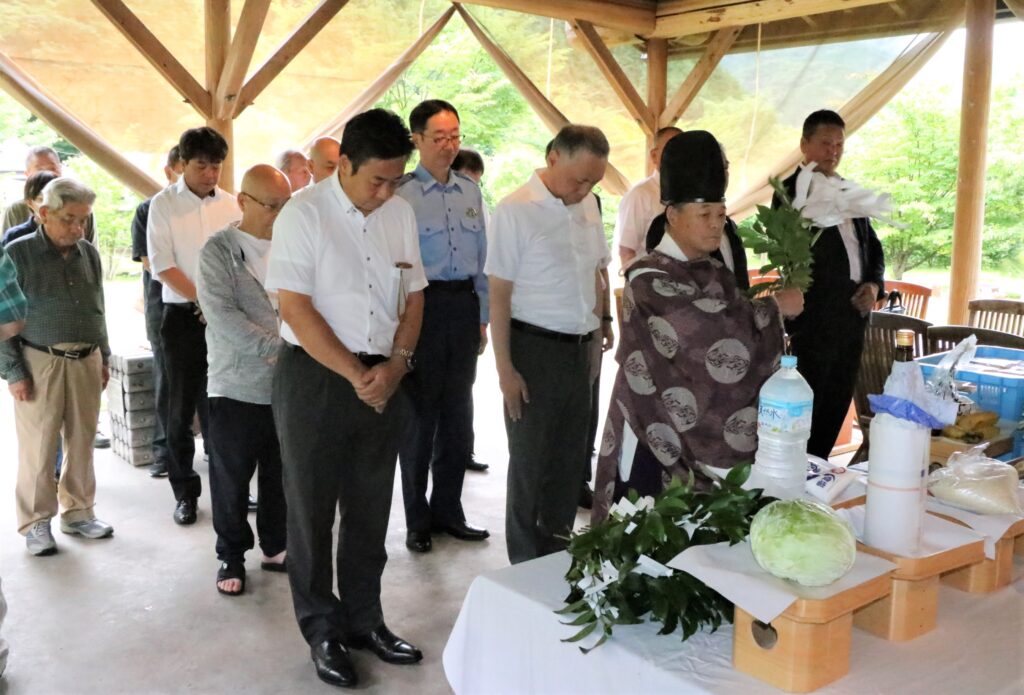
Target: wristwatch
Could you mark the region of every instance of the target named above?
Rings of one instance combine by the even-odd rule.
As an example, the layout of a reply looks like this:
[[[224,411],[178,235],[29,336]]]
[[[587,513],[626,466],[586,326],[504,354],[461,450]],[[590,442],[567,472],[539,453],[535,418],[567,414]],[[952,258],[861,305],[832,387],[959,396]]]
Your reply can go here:
[[[396,355],[405,359],[407,370],[410,372],[414,371],[415,367],[414,352],[410,350],[402,348],[396,348],[393,352],[392,356]]]

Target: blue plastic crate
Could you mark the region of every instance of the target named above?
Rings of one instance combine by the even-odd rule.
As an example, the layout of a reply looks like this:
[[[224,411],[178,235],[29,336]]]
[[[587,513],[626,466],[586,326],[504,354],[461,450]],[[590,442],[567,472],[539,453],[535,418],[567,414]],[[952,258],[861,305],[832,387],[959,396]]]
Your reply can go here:
[[[1016,422],[1024,419],[1024,372],[1020,375],[996,375],[976,372],[966,368],[958,368],[955,375],[957,379],[975,384],[978,390],[970,396],[981,409],[999,413],[1000,419]],[[979,346],[976,350],[976,357],[1024,361],[1024,350],[987,346]],[[933,373],[937,364],[948,354],[944,352],[920,358],[916,361],[921,365],[925,380]],[[1024,455],[1024,437],[1019,431],[1015,438],[1014,456]]]

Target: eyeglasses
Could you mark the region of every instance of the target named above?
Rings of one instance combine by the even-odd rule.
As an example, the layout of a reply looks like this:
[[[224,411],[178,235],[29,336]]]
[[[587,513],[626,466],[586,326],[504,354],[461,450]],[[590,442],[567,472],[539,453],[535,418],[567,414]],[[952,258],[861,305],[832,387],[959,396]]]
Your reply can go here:
[[[462,140],[462,136],[459,134],[448,136],[439,136],[431,138],[434,145],[440,147],[447,144],[457,147],[459,146]]]
[[[269,212],[275,214],[280,212],[290,198],[287,199],[280,203],[275,205],[264,202],[244,191],[239,194],[246,196]]]

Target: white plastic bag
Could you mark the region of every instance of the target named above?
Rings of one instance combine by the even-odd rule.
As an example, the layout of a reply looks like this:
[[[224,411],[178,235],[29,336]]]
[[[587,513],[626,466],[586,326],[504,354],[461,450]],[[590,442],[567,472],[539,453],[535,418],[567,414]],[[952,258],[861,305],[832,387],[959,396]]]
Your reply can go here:
[[[984,456],[982,452],[987,444],[964,452],[956,452],[950,456],[947,466],[931,473],[927,483],[929,492],[937,499],[954,507],[981,514],[1003,514],[1024,515],[1017,489],[1018,485],[1017,471],[1010,465]]]

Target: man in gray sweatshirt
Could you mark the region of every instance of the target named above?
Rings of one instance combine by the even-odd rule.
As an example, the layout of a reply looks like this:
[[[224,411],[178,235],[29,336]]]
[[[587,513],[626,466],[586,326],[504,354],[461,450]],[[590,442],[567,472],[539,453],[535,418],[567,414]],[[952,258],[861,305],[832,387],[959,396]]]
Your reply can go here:
[[[245,591],[244,552],[254,547],[254,536],[246,518],[249,484],[254,472],[258,470],[258,493],[257,530],[263,555],[262,570],[285,572],[286,506],[282,485],[281,458],[271,408],[272,375],[280,342],[276,300],[264,288],[274,219],[291,197],[290,183],[283,173],[270,165],[256,165],[244,173],[237,199],[243,218],[219,230],[206,242],[200,254],[197,287],[198,301],[205,317],[208,366],[209,429],[213,451],[209,474],[217,555],[222,564],[217,574],[217,591],[233,597]]]

